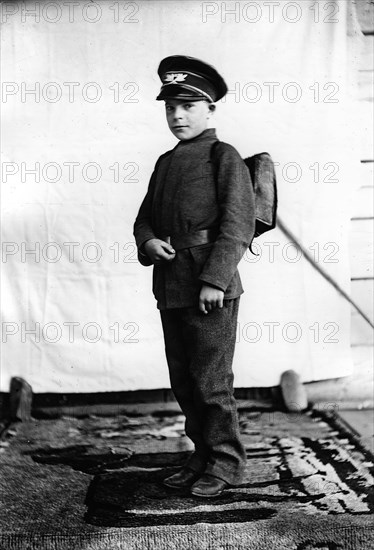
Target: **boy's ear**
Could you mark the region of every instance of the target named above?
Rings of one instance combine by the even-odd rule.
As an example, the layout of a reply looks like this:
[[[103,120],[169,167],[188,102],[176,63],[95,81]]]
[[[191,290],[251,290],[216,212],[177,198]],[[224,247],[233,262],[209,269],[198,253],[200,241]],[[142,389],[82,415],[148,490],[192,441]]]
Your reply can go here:
[[[210,116],[214,113],[216,109],[216,105],[211,103],[209,103],[208,106],[208,111],[209,115],[208,118],[210,118]]]

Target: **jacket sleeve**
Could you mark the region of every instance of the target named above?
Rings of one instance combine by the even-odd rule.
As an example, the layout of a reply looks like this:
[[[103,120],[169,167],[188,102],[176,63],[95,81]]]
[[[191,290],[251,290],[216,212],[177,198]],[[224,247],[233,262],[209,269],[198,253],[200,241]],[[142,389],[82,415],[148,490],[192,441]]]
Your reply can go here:
[[[151,222],[152,210],[152,205],[158,164],[160,159],[159,159],[156,164],[154,171],[151,177],[146,195],[143,200],[134,224],[134,234],[138,252],[138,261],[144,266],[150,266],[152,263],[147,255],[142,248],[146,241],[156,237],[153,230]]]
[[[249,171],[239,154],[232,146],[221,142],[217,147],[215,164],[217,192],[217,197],[220,213],[219,233],[208,258],[199,277],[200,281],[218,288],[225,292],[237,268],[239,262],[253,238],[255,230],[255,197]]]

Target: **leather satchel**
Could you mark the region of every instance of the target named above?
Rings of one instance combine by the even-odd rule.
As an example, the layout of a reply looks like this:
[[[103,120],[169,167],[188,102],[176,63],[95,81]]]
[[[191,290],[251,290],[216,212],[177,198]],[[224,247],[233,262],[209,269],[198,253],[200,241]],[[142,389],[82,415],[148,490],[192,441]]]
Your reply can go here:
[[[249,170],[255,195],[255,212],[256,220],[254,237],[257,237],[270,230],[274,229],[276,225],[277,201],[277,188],[274,164],[270,156],[267,152],[263,152],[244,159],[245,164]],[[221,142],[219,140],[213,143],[211,151],[211,159],[216,172],[219,164],[218,147]]]

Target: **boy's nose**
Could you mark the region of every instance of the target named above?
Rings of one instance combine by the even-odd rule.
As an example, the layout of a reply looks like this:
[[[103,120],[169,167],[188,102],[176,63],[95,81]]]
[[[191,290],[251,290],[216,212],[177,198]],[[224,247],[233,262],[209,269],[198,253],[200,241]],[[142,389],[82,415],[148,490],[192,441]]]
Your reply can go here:
[[[177,107],[174,112],[174,119],[181,119],[183,114],[182,109],[179,107]]]

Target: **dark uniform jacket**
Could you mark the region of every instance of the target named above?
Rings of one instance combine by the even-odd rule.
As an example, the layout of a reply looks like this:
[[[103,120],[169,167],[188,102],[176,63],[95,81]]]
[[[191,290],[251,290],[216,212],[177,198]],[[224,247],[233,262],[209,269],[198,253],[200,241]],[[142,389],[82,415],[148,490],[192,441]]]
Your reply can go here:
[[[198,306],[199,293],[203,283],[224,290],[224,300],[238,297],[243,291],[237,265],[253,238],[255,226],[255,215],[254,194],[249,172],[239,154],[231,145],[220,142],[215,153],[217,159],[213,165],[211,158],[212,144],[218,140],[214,129],[207,129],[200,135],[190,140],[179,142],[176,147],[159,158],[150,181],[148,191],[142,203],[134,225],[134,234],[139,253],[139,261],[144,265],[152,265],[149,259],[142,251],[142,246],[148,239],[191,233],[202,229],[217,228],[216,241],[177,251],[175,260],[153,267],[153,290],[159,309]]]

